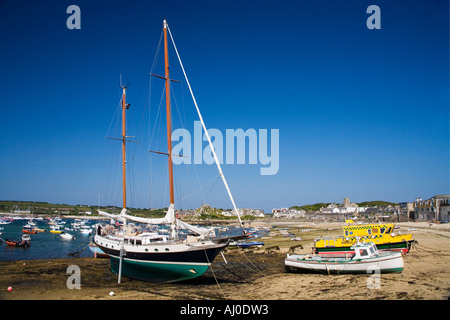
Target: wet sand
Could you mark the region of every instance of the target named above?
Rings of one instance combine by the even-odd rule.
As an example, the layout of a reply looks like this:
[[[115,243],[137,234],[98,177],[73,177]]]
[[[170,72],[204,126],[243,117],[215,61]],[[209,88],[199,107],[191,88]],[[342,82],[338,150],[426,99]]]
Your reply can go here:
[[[98,259],[90,258],[20,261],[0,261],[0,299],[17,300],[154,300],[325,300],[448,300],[450,292],[450,225],[430,225],[426,223],[399,223],[401,233],[412,233],[418,244],[404,257],[405,267],[401,274],[382,274],[378,280],[368,275],[333,275],[286,273],[284,267],[284,259],[290,246],[302,244],[303,249],[297,248],[295,252],[305,253],[310,251],[314,238],[322,235],[341,235],[339,224],[312,224],[297,222],[270,222],[280,227],[290,227],[289,231],[302,238],[302,241],[295,241],[277,234],[277,229],[272,229],[273,238],[263,240],[266,245],[258,250],[227,249],[225,253],[227,265],[220,254],[211,267],[202,277],[188,281],[169,284],[159,284],[142,282],[122,277],[122,284],[117,284],[117,276],[109,270],[109,259]],[[80,266],[81,276],[81,289],[68,289],[66,282],[71,275],[66,270],[71,265]],[[278,246],[279,250],[274,250],[271,254],[264,251],[271,246]],[[265,225],[264,221],[252,225]],[[408,231],[409,227],[418,229]],[[11,292],[6,289],[12,287]]]

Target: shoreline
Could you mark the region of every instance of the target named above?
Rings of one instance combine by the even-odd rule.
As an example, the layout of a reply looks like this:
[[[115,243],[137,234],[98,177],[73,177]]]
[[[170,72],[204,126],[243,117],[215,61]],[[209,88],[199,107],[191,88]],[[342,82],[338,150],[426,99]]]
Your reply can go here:
[[[122,284],[117,284],[117,276],[109,270],[109,259],[79,258],[13,261],[0,261],[0,299],[15,300],[122,300],[126,299],[153,300],[339,300],[443,300],[449,299],[450,287],[450,271],[448,267],[450,260],[450,225],[430,225],[426,223],[399,223],[401,233],[411,232],[418,243],[409,253],[404,256],[405,268],[401,274],[382,274],[379,279],[380,283],[379,289],[368,289],[370,275],[334,275],[286,273],[284,269],[284,259],[290,246],[299,243],[303,245],[303,249],[295,249],[305,253],[309,251],[314,237],[330,234],[342,234],[339,223],[318,223],[314,225],[302,222],[286,223],[277,223],[278,227],[289,225],[290,231],[301,236],[303,241],[292,241],[280,235],[275,235],[270,239],[262,240],[267,244],[260,249],[252,250],[228,247],[224,253],[227,265],[220,255],[216,258],[211,267],[204,275],[189,281],[166,284],[157,284],[122,278]],[[66,271],[70,265],[79,266],[81,275],[81,289],[68,289],[67,282],[71,274]],[[278,244],[280,249],[267,253],[265,249],[274,244]],[[308,232],[300,232],[304,226],[312,230]],[[416,230],[406,231],[410,228],[417,228]],[[12,291],[7,291],[7,287],[12,287]]]

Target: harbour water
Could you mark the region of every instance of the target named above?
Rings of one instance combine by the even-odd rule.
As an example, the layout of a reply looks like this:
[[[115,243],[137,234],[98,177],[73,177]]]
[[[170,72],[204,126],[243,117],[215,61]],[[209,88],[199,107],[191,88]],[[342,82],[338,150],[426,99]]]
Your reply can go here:
[[[65,240],[57,233],[51,233],[49,224],[44,221],[34,220],[38,228],[45,229],[45,232],[40,232],[36,234],[30,234],[31,240],[31,246],[27,248],[9,246],[3,241],[0,245],[0,261],[26,260],[47,259],[52,259],[78,257],[94,257],[93,253],[89,249],[88,245],[92,236],[82,234],[80,230],[66,231],[75,237],[71,240]],[[27,224],[28,220],[15,220],[8,224],[0,224],[0,238],[11,240],[21,241],[23,233],[23,226]],[[64,219],[65,224],[69,229],[74,219]],[[73,256],[69,255],[69,253],[78,251],[84,249],[79,255]]]

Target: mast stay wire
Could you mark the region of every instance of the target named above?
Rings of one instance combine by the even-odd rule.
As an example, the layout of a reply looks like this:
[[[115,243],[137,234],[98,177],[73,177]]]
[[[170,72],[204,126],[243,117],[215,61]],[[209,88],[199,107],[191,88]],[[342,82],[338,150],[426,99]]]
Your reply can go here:
[[[186,128],[186,127],[183,120],[184,117],[181,116],[180,109],[178,105],[174,91],[171,83],[170,82],[172,97],[173,97],[173,101],[175,105],[181,126],[182,128]],[[203,199],[203,203],[206,203],[206,197],[204,192],[203,191],[203,186],[207,184],[202,185],[200,181],[200,180],[196,166],[194,164],[194,171],[199,187],[199,188],[195,190],[200,190]],[[183,106],[183,114],[185,110],[184,105],[184,94],[182,94]],[[191,193],[187,196],[182,198],[181,201],[185,200],[186,199],[194,193]],[[187,137],[183,130],[183,138],[186,142]],[[189,172],[189,166],[185,166],[187,167],[188,174],[190,177]],[[192,153],[191,155],[191,160],[192,158]]]
[[[167,26],[167,30],[168,30],[176,53],[181,67],[184,75],[196,109],[204,130],[209,143],[211,146],[211,152],[212,152],[218,169],[233,206],[234,211],[236,214],[240,223],[242,230],[244,230],[242,221],[239,213],[228,185],[225,177],[223,173],[219,162],[213,146],[212,145],[211,139],[204,123],[203,118],[201,114],[199,109],[191,87],[185,71],[179,54],[172,35],[169,26]]]

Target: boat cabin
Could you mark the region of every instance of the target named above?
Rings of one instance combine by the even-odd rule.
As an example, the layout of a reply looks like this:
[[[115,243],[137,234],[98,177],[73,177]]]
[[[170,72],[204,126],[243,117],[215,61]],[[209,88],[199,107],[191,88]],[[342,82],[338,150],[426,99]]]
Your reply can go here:
[[[364,242],[362,243],[358,243],[354,245],[351,247],[354,251],[355,253],[353,257],[352,258],[353,260],[370,258],[376,256],[378,256],[378,250],[374,242]]]
[[[169,242],[169,238],[167,235],[163,235],[155,233],[144,233],[139,235],[131,237],[124,237],[124,244],[137,245],[142,245],[158,243],[165,243]]]

